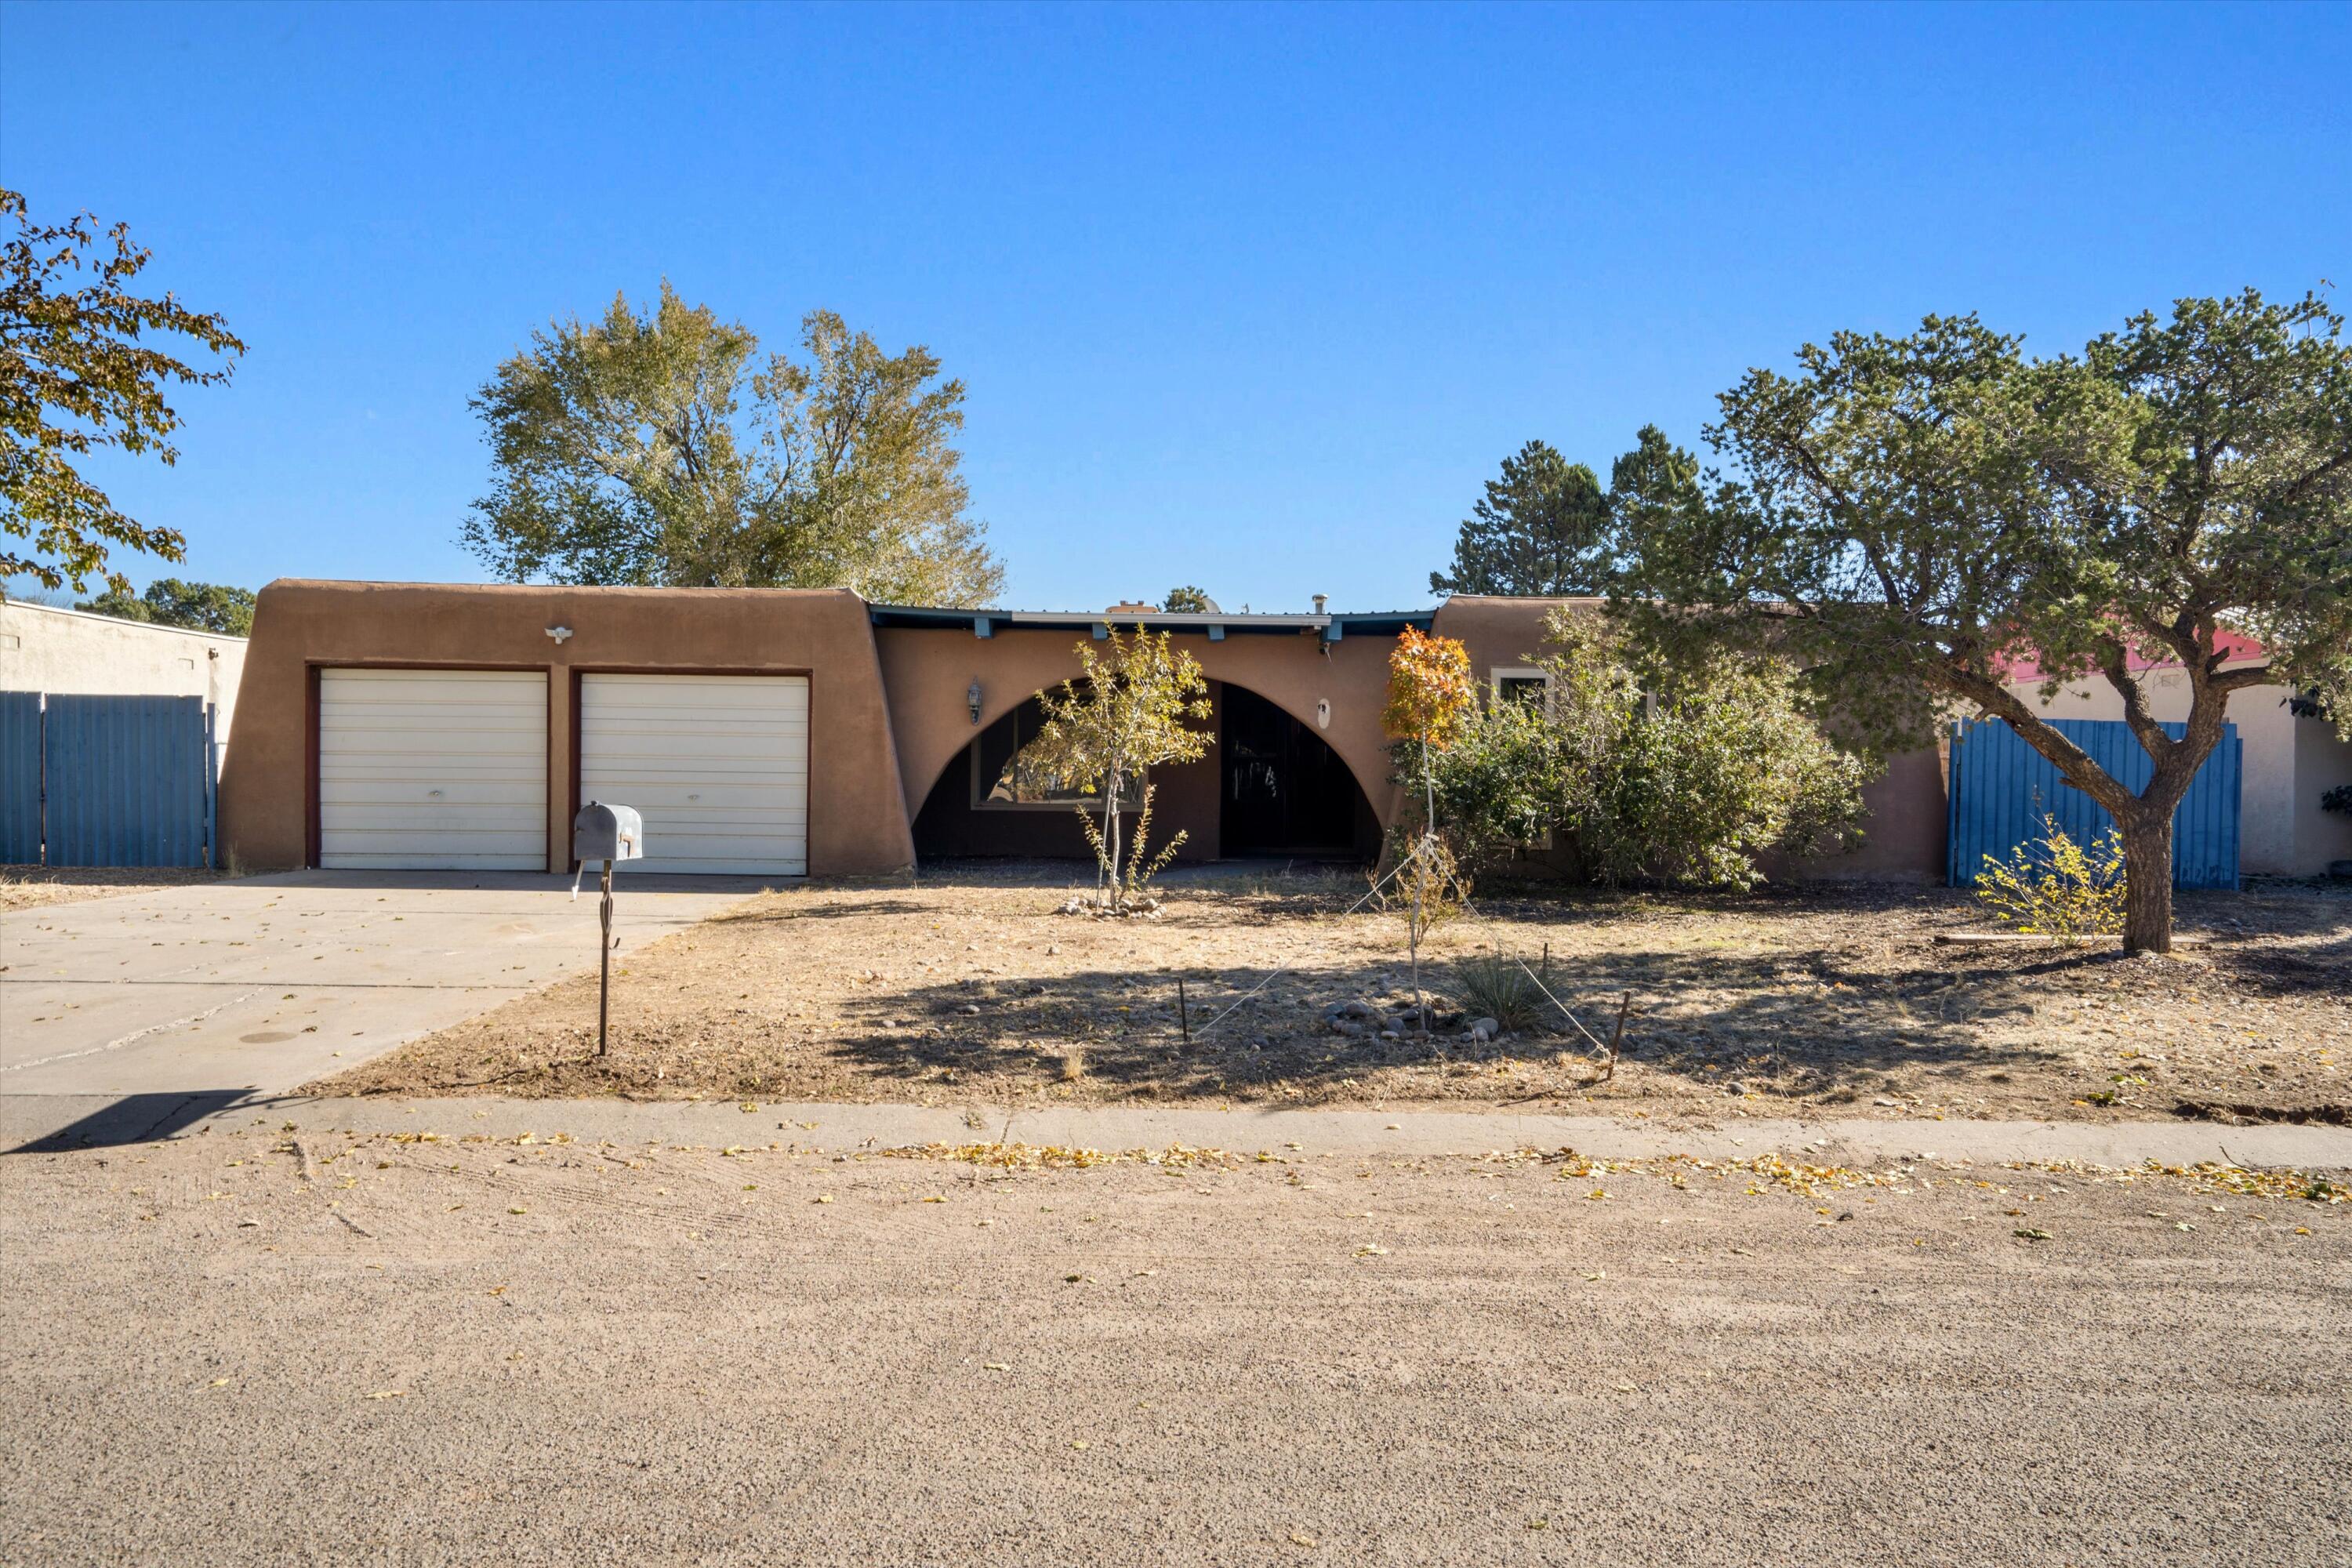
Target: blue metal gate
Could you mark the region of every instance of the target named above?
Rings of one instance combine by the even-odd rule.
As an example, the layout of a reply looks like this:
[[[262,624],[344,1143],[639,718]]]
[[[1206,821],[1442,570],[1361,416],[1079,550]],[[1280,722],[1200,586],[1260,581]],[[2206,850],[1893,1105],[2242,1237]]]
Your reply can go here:
[[[11,692],[0,695],[0,740],[7,748],[0,767],[0,847],[8,863],[90,867],[203,867],[210,863],[216,801],[212,709],[196,697],[105,696]]]
[[[42,700],[39,692],[0,690],[0,864],[26,865],[38,863],[41,858]]]
[[[1948,878],[1956,886],[1974,885],[1986,857],[2005,860],[2020,844],[2042,837],[2042,816],[2053,816],[2076,842],[2087,845],[2105,836],[2114,825],[2110,814],[2063,779],[2055,767],[2001,721],[1979,719],[1952,725],[1948,799]],[[2235,724],[2225,724],[2223,737],[2200,769],[2174,816],[2173,868],[2176,888],[2234,888],[2238,887],[2242,746]],[[2049,722],[2135,794],[2145,788],[2154,763],[2122,721],[2054,721]],[[2173,723],[2163,727],[2176,740],[2185,734],[2185,725]]]

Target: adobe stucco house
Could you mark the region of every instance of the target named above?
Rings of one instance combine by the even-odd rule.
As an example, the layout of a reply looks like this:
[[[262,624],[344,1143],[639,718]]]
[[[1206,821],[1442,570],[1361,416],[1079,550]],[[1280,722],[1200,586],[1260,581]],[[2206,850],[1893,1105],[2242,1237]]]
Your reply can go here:
[[[569,870],[569,823],[580,801],[599,797],[638,806],[646,824],[649,870],[830,875],[892,872],[929,856],[1085,854],[1072,809],[1009,762],[1034,722],[1034,693],[1076,672],[1076,643],[1102,634],[1105,616],[871,606],[848,591],[596,588],[279,581],[261,593],[239,703],[238,738],[221,784],[223,840],[248,866]],[[1430,611],[1370,614],[1118,616],[1172,633],[1210,679],[1216,743],[1202,763],[1158,771],[1155,837],[1187,831],[1186,858],[1371,855],[1399,804],[1379,719],[1392,640],[1408,624],[1465,641],[1482,681],[1522,679],[1554,601],[1456,597]],[[1937,757],[1906,756],[1874,787],[1871,844],[1818,869],[1832,874],[1929,879],[1941,876],[1945,812]]]

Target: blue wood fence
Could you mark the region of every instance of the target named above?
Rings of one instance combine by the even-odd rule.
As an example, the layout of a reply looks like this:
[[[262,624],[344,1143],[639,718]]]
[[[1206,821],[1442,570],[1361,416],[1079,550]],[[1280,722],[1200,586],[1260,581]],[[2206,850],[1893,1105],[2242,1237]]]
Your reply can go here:
[[[26,691],[0,691],[0,864],[27,865],[40,862],[42,845],[41,800],[41,693]]]
[[[212,709],[196,697],[103,696],[5,692],[0,702],[0,858],[9,863],[74,867],[202,867],[211,864],[217,807]]]
[[[1954,886],[1973,886],[1987,857],[2006,860],[2019,845],[2043,837],[2043,815],[2053,816],[2076,842],[2088,846],[2114,826],[2110,814],[2074,786],[2005,723],[1979,719],[1952,726],[1948,786],[1948,877]],[[2236,888],[2238,884],[2242,744],[2232,723],[2192,782],[2174,817],[2173,879],[2177,888]],[[2122,721],[2058,721],[2050,722],[2130,791],[2145,789],[2154,763]],[[2163,726],[2176,739],[2186,733],[2184,724]]]

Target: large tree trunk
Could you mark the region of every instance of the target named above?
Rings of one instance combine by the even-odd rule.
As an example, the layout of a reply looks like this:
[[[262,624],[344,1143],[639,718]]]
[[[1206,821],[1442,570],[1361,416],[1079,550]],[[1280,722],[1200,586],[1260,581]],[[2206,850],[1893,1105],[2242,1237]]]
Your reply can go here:
[[[2126,920],[2123,948],[2126,954],[2147,952],[2169,952],[2172,944],[2173,816],[2168,809],[2119,824],[2126,858]]]

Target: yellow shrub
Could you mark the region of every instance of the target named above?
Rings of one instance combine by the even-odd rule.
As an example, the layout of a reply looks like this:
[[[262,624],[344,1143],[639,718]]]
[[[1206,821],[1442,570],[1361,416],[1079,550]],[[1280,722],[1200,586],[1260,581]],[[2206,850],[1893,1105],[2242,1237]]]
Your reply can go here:
[[[1977,895],[2007,924],[2021,933],[2044,935],[2070,944],[2088,935],[2121,933],[2125,924],[2124,853],[2120,836],[2113,829],[2091,847],[2078,846],[2052,816],[2043,816],[2044,837],[2016,846],[2006,861],[1985,856]]]

